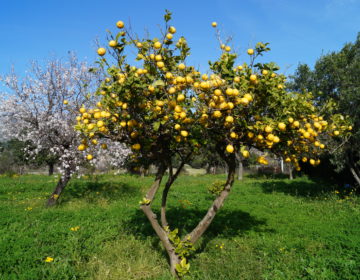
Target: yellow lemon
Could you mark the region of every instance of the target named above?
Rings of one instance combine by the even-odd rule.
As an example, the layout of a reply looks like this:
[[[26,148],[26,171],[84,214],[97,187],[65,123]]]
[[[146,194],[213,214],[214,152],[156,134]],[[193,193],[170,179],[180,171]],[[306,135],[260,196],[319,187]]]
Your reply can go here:
[[[118,21],[116,24],[117,27],[121,29],[122,28],[124,27],[124,22],[122,21]]]
[[[87,147],[83,144],[80,144],[78,147],[79,152],[80,151],[84,151],[86,148]]]
[[[183,130],[180,132],[181,136],[186,137],[188,136],[188,132],[184,130]]]
[[[156,49],[160,49],[162,45],[161,43],[157,41],[157,42],[154,43],[154,48]]]
[[[178,65],[178,69],[180,70],[184,70],[186,68],[185,64],[182,63]]]
[[[248,158],[250,155],[249,151],[245,150],[243,152],[242,150],[242,155],[244,158]]]
[[[281,122],[278,124],[278,128],[283,131],[286,130],[286,124]]]
[[[233,146],[229,144],[228,146],[227,144],[226,151],[229,153],[233,153],[234,151],[234,147]]]
[[[97,52],[99,56],[104,56],[106,53],[106,49],[102,47],[98,48]]]
[[[133,144],[132,147],[133,150],[140,150],[141,146],[139,143],[135,143],[137,144]]]
[[[172,26],[170,26],[168,30],[171,34],[177,33],[176,32],[176,28]]]
[[[109,40],[109,46],[112,47],[116,47],[117,46],[117,42],[115,40],[111,40],[110,42]]]

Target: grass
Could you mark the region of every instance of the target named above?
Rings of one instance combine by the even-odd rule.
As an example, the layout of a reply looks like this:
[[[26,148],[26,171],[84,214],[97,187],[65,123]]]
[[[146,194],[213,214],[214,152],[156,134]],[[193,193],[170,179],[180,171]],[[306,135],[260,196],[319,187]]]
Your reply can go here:
[[[74,179],[66,189],[59,206],[49,209],[44,207],[45,199],[49,196],[56,181],[52,176],[28,175],[14,178],[0,177],[0,279],[62,279],[172,279],[168,271],[168,265],[165,253],[144,216],[138,209],[138,203],[154,178],[126,175],[113,176],[107,175],[92,178]],[[196,254],[190,259],[192,273],[186,279],[327,279],[360,279],[360,215],[359,198],[345,193],[340,187],[302,177],[292,181],[282,178],[272,178],[252,176],[236,182],[227,201],[198,245]],[[171,190],[169,200],[169,221],[173,228],[178,227],[183,235],[190,230],[205,213],[212,200],[207,188],[213,181],[226,179],[220,175],[181,176]],[[44,262],[47,257],[53,257],[53,262]],[[76,226],[81,227],[76,232],[70,229]],[[153,203],[159,207],[159,200]]]

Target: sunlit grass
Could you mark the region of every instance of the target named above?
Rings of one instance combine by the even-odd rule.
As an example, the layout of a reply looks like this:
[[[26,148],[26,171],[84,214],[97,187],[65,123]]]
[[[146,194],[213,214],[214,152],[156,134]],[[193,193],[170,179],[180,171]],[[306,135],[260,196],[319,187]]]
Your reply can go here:
[[[14,177],[0,177],[0,279],[171,279],[165,253],[143,214],[138,209],[138,203],[154,178],[128,175],[91,177],[73,180],[61,198],[59,206],[49,209],[43,207],[56,182],[56,178],[36,175]],[[304,178],[298,178],[292,181],[282,178],[246,177],[244,181],[237,181],[227,201],[198,245],[196,254],[190,259],[191,271],[190,279],[356,279],[360,273],[360,215],[359,198],[353,193],[341,187]],[[206,189],[216,180],[223,180],[225,176],[217,175],[200,176],[181,176],[170,191],[168,216],[172,228],[178,227],[183,235],[191,230],[206,211],[213,197]],[[159,200],[155,200],[154,207],[159,207]]]

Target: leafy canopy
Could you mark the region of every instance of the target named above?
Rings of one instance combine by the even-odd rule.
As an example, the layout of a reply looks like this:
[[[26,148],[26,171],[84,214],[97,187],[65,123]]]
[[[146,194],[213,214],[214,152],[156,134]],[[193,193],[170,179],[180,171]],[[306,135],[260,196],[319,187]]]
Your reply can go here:
[[[187,64],[186,59],[191,53],[185,37],[176,35],[176,28],[168,24],[172,14],[168,12],[165,16],[165,31],[160,38],[138,38],[127,29],[121,21],[116,24],[120,30],[116,35],[109,32],[109,48],[98,48],[100,59],[97,64],[107,74],[96,92],[101,98],[96,108],[81,108],[76,128],[88,139],[109,138],[126,144],[134,150],[133,160],[141,165],[169,158],[176,154],[184,156],[190,151],[199,152],[201,147],[214,143],[223,154],[240,151],[245,158],[249,156],[248,148],[253,147],[264,152],[264,156],[258,158],[258,163],[267,164],[266,155],[270,153],[285,157],[287,161],[292,161],[299,171],[299,160],[308,161],[313,165],[319,164],[318,154],[325,148],[321,141],[322,134],[337,136],[348,127],[331,124],[346,122],[341,116],[334,116],[327,120],[322,116],[310,92],[297,93],[285,90],[285,75],[277,74],[278,66],[274,63],[255,63],[255,58],[270,50],[267,43],[258,43],[254,49],[248,50],[250,63],[236,64],[237,54],[231,51],[230,47],[220,42],[221,56],[215,61],[210,63],[208,73],[201,73],[193,66]],[[136,55],[134,65],[130,64],[129,54],[135,51]]]

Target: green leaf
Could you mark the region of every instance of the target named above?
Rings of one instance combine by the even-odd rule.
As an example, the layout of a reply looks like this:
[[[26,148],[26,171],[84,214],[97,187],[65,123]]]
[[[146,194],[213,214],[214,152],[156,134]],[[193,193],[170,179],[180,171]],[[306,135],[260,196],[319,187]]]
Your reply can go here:
[[[158,86],[165,86],[165,85],[164,81],[160,80],[156,80],[155,83],[154,81],[152,85],[155,87]]]
[[[158,131],[161,124],[160,121],[156,121],[158,122],[154,122],[153,125],[153,129],[156,131]]]
[[[168,10],[166,9],[165,11],[164,20],[167,22],[171,20],[171,17],[172,13]]]
[[[122,32],[118,32],[118,33],[115,38],[115,40],[117,43],[120,37],[121,37],[123,33]]]

